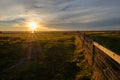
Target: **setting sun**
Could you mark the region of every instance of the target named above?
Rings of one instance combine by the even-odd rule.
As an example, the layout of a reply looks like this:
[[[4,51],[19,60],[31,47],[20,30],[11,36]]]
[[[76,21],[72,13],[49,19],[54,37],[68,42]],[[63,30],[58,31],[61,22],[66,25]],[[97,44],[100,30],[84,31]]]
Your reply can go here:
[[[30,22],[29,24],[29,28],[33,31],[32,32],[36,31],[34,30],[39,26],[34,22]]]
[[[31,22],[30,21],[29,26],[31,30],[35,30],[37,28],[37,24],[33,22]]]

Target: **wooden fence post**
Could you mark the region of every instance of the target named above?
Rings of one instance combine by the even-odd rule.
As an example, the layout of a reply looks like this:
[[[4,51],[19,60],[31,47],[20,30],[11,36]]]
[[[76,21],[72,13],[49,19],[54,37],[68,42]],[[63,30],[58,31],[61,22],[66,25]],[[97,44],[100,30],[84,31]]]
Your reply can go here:
[[[94,61],[95,53],[95,48],[94,43],[93,45],[94,40],[92,40],[92,49],[93,47],[92,52],[92,67],[94,65]]]
[[[85,38],[85,33],[83,31],[82,36],[82,47],[84,50]]]

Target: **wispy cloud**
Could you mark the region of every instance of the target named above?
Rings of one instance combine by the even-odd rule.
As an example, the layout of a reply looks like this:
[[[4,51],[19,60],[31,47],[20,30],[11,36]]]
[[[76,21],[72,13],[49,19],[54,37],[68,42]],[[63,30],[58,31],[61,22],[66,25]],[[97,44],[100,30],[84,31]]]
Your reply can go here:
[[[100,30],[109,29],[120,29],[120,7],[120,1],[118,0],[1,0],[0,7],[0,12],[1,17],[0,22],[0,26],[2,26],[4,24],[15,26],[11,24],[21,24],[31,19],[32,20],[34,20],[48,28],[64,30],[84,30],[86,29],[93,30],[102,29]]]
[[[0,21],[0,25],[6,27],[11,26],[15,24],[22,24],[26,21],[25,20],[24,18],[14,18],[16,19],[6,20],[2,20]]]

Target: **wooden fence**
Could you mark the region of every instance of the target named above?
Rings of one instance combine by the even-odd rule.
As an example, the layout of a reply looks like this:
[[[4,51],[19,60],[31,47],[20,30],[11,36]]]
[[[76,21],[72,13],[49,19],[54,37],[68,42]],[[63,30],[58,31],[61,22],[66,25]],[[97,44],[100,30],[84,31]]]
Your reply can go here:
[[[78,33],[79,38],[82,44],[82,47],[84,51],[86,61],[88,62],[93,73],[93,78],[96,80],[120,80],[120,56],[115,53],[104,47],[98,43],[93,41],[93,40],[89,38],[83,33]]]

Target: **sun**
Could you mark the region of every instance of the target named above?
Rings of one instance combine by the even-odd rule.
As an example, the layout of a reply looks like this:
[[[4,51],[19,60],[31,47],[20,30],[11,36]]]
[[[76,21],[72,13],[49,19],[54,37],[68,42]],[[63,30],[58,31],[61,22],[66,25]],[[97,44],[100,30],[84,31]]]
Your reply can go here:
[[[38,25],[34,22],[30,22],[29,25],[30,30],[33,32],[37,29]]]
[[[35,30],[37,28],[37,24],[33,22],[31,22],[30,21],[29,26],[31,30]]]

